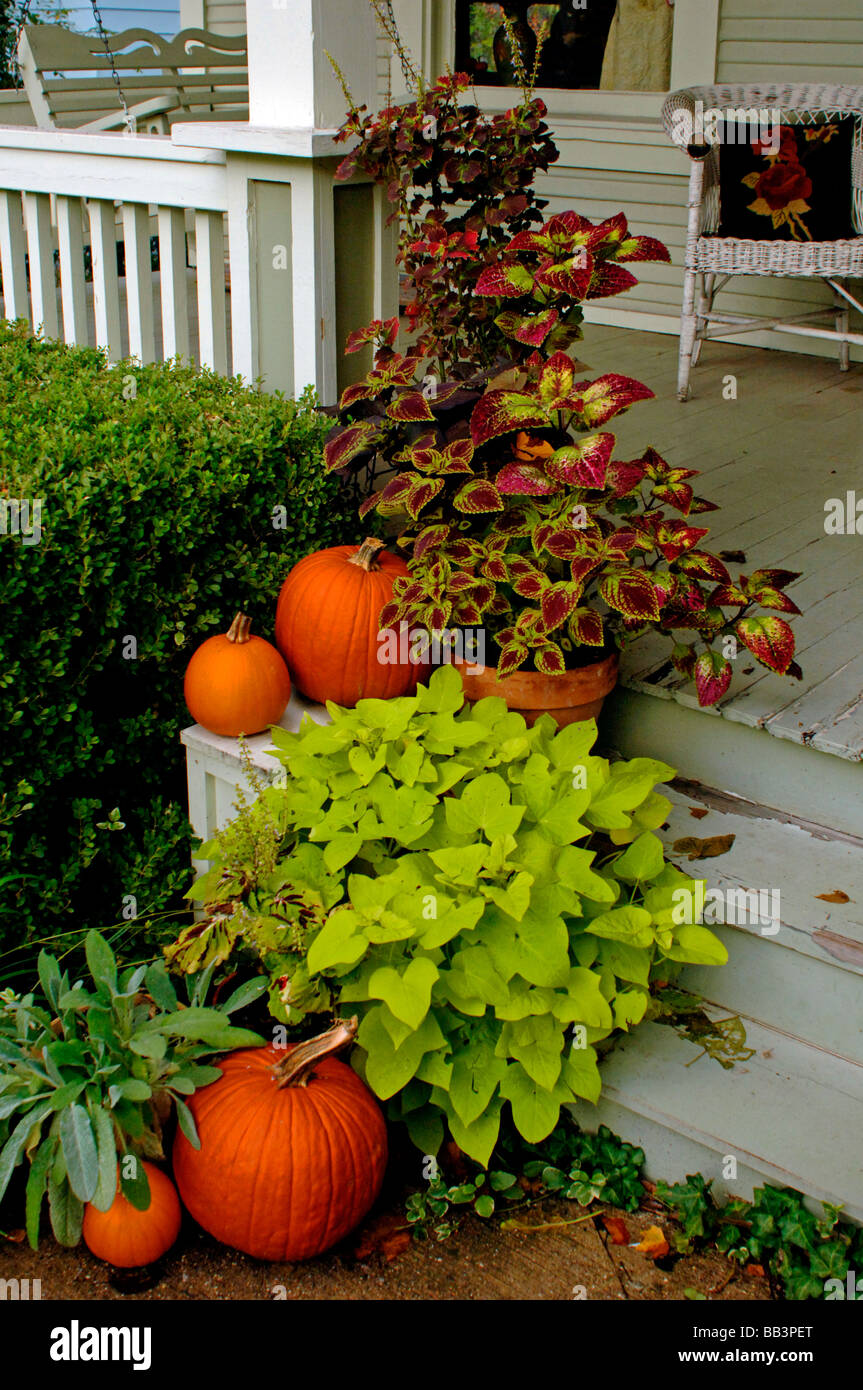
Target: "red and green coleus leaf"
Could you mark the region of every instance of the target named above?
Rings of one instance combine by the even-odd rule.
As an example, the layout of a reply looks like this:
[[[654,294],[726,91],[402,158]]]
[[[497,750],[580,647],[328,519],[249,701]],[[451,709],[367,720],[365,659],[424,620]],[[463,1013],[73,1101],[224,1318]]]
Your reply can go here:
[[[529,654],[529,648],[524,641],[514,639],[502,646],[497,667],[498,676],[502,678],[508,676],[525,664]]]
[[[648,236],[628,236],[621,240],[616,250],[614,258],[616,262],[635,261],[649,261],[670,262],[670,254],[667,247],[658,239]]]
[[[587,606],[579,606],[574,609],[570,616],[568,626],[569,634],[574,644],[599,647],[604,645],[604,629],[602,617],[595,609]]]
[[[355,424],[336,428],[331,434],[324,448],[324,461],[328,472],[345,467],[358,456],[369,451],[380,441],[381,437],[378,426],[371,422],[365,421]]]
[[[504,311],[495,319],[495,323],[506,336],[525,345],[540,348],[557,323],[559,316],[557,309],[550,308],[535,315],[521,315],[512,310]]]
[[[728,583],[720,585],[710,594],[710,603],[714,606],[734,606],[741,607],[746,605],[750,600],[743,588],[732,580]]]
[[[603,425],[614,416],[640,400],[652,398],[654,393],[643,384],[633,379],[614,373],[609,373],[590,383],[579,383],[574,389],[573,407],[580,416],[587,428],[594,428]]]
[[[667,503],[685,515],[689,514],[694,498],[693,488],[687,483],[683,482],[656,484],[653,489],[654,496]]]
[[[564,408],[572,390],[575,378],[575,371],[572,359],[565,352],[556,352],[550,357],[541,370],[538,385],[539,397],[547,412]]]
[[[429,403],[425,396],[420,391],[407,391],[394,399],[389,405],[386,412],[388,417],[395,421],[402,422],[412,422],[433,421],[434,419]]]
[[[496,476],[495,485],[500,493],[506,495],[547,496],[560,492],[561,484],[554,479],[550,478],[543,468],[535,464],[512,462],[504,466]]]
[[[542,289],[549,290],[577,301],[582,300],[587,296],[594,272],[594,264],[592,256],[586,250],[580,249],[575,256],[568,258],[564,261],[548,261],[539,268],[535,276],[535,284]]]
[[[487,578],[496,583],[506,582],[508,579],[508,574],[507,565],[499,555],[493,555],[481,565],[481,573]]]
[[[499,436],[522,429],[548,427],[549,422],[547,415],[535,398],[519,392],[496,388],[486,394],[476,403],[471,418],[471,434],[474,445],[478,447]]]
[[[407,500],[410,495],[413,485],[413,481],[418,475],[406,472],[398,474],[389,480],[377,497],[378,510],[384,515],[395,514],[406,509]]]
[[[615,498],[627,496],[640,487],[644,480],[645,474],[643,466],[639,461],[629,461],[611,460],[608,466],[605,481],[606,488],[610,488]]]
[[[500,493],[494,484],[486,480],[476,479],[464,485],[453,498],[453,504],[457,510],[469,514],[493,513],[504,510],[504,503]]]
[[[437,523],[424,528],[416,537],[413,547],[413,560],[420,560],[430,547],[437,549],[445,544],[451,532],[451,526],[443,523]]]
[[[708,552],[693,549],[686,553],[680,555],[677,561],[677,567],[685,573],[693,577],[706,579],[715,583],[726,584],[732,581],[728,570],[723,561]]]
[[[470,439],[461,439],[448,444],[442,449],[419,446],[414,447],[411,451],[411,460],[420,472],[441,475],[447,475],[459,473],[470,473],[474,449]]]
[[[580,586],[567,582],[557,582],[546,588],[541,595],[540,605],[543,625],[546,631],[553,631],[565,622],[576,608],[581,594]]]
[[[483,271],[474,287],[474,294],[480,296],[499,297],[524,297],[532,292],[534,284],[534,276],[526,267],[518,263],[496,263]]]
[[[719,504],[712,502],[705,498],[699,496],[695,496],[690,507],[689,515],[701,514],[707,512],[719,510]]]
[[[735,633],[761,664],[779,674],[786,674],[792,662],[795,646],[794,634],[788,623],[779,618],[759,616],[743,618],[735,624]]]
[[[670,563],[676,560],[695,547],[700,539],[709,533],[706,528],[688,527],[685,522],[674,520],[662,520],[655,530],[655,544],[665,560]]]
[[[686,643],[675,643],[671,656],[672,663],[676,670],[690,679],[694,676],[696,660],[696,651],[694,645]]]
[[[552,675],[564,674],[565,668],[565,659],[560,646],[552,642],[547,642],[534,649],[533,656],[536,668],[541,674]]]
[[[783,589],[790,583],[800,577],[800,573],[777,568],[768,568],[755,570],[748,583],[756,588],[763,585],[779,589]]]
[[[534,570],[528,573],[521,573],[512,578],[512,587],[520,597],[530,600],[539,599],[545,591],[551,587],[551,582],[547,575],[538,570]]]
[[[589,286],[584,296],[587,300],[603,297],[610,297],[625,292],[639,283],[637,278],[625,268],[610,261],[598,262],[594,267]]]
[[[694,662],[693,673],[699,705],[705,707],[715,705],[726,692],[732,679],[732,667],[727,658],[711,648],[700,654]]]
[[[365,327],[354,331],[348,337],[345,353],[350,354],[357,352],[368,343],[377,343],[389,346],[394,344],[398,335],[399,327],[398,316],[385,321],[376,320]]]
[[[599,585],[600,595],[609,607],[620,613],[626,618],[653,621],[660,618],[660,607],[658,594],[649,576],[644,570],[621,567],[604,576]]]
[[[504,253],[529,251],[544,254],[550,254],[554,249],[554,240],[543,231],[528,230],[519,233],[509,241],[503,249]]]
[[[605,488],[608,466],[615,442],[615,435],[608,433],[596,433],[557,450],[547,464],[548,471],[552,476],[569,485],[599,490]]]

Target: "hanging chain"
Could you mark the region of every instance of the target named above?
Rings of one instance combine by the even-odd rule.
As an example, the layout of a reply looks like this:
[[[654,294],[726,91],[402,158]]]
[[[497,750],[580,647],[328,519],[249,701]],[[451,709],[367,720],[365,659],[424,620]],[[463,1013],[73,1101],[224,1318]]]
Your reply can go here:
[[[134,134],[136,130],[136,121],[129,111],[109,41],[109,37],[105,29],[98,5],[96,0],[90,0],[99,36],[103,45],[124,116],[127,133]]]

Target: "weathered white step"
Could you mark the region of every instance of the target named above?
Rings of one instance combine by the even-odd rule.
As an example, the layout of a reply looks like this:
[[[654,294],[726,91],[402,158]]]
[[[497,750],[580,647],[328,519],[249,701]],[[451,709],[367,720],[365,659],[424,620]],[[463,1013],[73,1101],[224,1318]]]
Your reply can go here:
[[[846,1215],[863,1222],[863,1067],[745,1019],[748,1045],[757,1049],[753,1057],[727,1071],[668,1026],[647,1023],[618,1045],[602,1064],[603,1094],[597,1107],[581,1102],[574,1111],[580,1124],[592,1131],[602,1123],[645,1150],[648,1176],[675,1181],[697,1171],[713,1178],[716,1195],[751,1196],[752,1189],[766,1181],[795,1188],[816,1199],[843,1205]],[[728,1158],[736,1159],[737,1175],[730,1179]]]
[[[714,927],[729,951],[729,963],[721,968],[691,967],[684,972],[680,983],[732,1013],[739,1013],[863,1064],[863,844],[810,825],[801,825],[746,802],[734,801],[702,787],[671,791],[673,810],[663,835],[669,855],[688,873],[727,895],[737,891],[736,924]],[[731,851],[714,858],[693,861],[672,849],[675,842],[688,837],[704,839],[724,835],[735,836]],[[778,901],[778,932],[771,923],[740,919],[741,890],[765,893],[764,906]],[[840,890],[848,896],[848,903],[828,903],[817,896]],[[692,809],[708,813],[696,818]]]

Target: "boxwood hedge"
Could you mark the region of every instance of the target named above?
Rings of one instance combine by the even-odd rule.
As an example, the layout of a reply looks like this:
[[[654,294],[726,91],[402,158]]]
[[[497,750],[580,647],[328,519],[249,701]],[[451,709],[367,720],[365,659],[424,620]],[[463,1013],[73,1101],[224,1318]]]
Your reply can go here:
[[[356,513],[319,462],[328,422],[316,412],[310,394],[296,403],[181,364],[109,366],[100,352],[34,339],[23,324],[0,324],[0,793],[0,952],[74,928],[111,926],[136,912],[139,925],[170,905],[187,882],[190,846],[180,729],[190,721],[182,698],[182,676],[191,652],[204,637],[225,628],[239,606],[251,614],[257,634],[270,637],[279,583],[296,559],[316,548],[357,539]],[[41,502],[40,536],[33,526],[35,501]]]

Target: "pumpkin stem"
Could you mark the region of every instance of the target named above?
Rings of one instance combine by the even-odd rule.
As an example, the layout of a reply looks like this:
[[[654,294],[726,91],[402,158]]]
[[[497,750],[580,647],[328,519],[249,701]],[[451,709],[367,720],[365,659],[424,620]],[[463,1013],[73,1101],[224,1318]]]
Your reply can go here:
[[[325,1032],[294,1047],[272,1069],[277,1079],[278,1089],[290,1085],[307,1086],[315,1066],[326,1057],[332,1056],[352,1044],[358,1031],[358,1018],[354,1017],[349,1020],[340,1020]]]
[[[248,642],[250,638],[251,619],[246,615],[238,611],[226,635],[228,640],[239,645]]]
[[[378,553],[385,548],[386,542],[373,537],[365,539],[355,555],[348,557],[348,562],[359,566],[367,572],[375,571],[380,568],[377,558]]]

